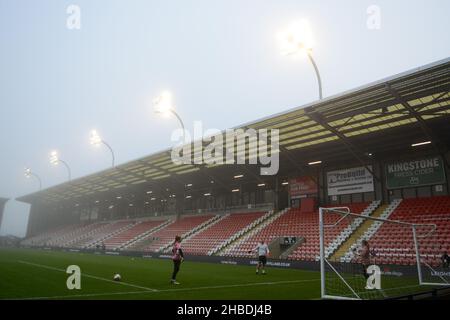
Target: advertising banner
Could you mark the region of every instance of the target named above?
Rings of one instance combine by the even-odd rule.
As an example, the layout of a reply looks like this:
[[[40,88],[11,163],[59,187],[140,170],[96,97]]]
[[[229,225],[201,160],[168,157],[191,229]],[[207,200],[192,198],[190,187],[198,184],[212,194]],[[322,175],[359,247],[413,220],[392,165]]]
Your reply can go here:
[[[357,167],[353,168],[331,171],[327,173],[327,177],[328,195],[331,196],[341,195],[355,193],[371,192],[374,191],[374,187],[373,178],[372,174],[364,167]],[[370,170],[372,170],[372,166],[368,166]]]
[[[439,184],[445,183],[445,173],[442,159],[438,156],[425,158],[417,160],[398,162],[387,164],[385,169],[386,175],[386,183],[388,189],[404,188],[428,185]]]
[[[291,198],[296,198],[304,196],[310,194],[316,194],[318,191],[318,187],[316,182],[312,177],[308,176],[304,176],[289,180],[289,194]]]

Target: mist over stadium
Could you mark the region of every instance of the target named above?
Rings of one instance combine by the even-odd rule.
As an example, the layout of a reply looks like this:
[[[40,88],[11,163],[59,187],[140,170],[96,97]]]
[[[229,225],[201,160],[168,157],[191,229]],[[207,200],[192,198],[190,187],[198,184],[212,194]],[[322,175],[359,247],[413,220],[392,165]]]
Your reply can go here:
[[[446,298],[450,290],[450,129],[450,44],[444,40],[450,26],[445,14],[450,6],[439,1],[389,2],[374,4],[352,1],[344,5],[325,2],[271,1],[171,3],[136,1],[132,3],[79,1],[71,4],[43,1],[23,4],[7,1],[0,3],[0,40],[5,44],[0,56],[2,143],[0,194],[0,272],[8,281],[0,281],[0,299],[37,300],[69,299],[254,300],[330,299],[347,300]],[[409,40],[413,32],[421,44]],[[410,23],[416,19],[427,23]]]

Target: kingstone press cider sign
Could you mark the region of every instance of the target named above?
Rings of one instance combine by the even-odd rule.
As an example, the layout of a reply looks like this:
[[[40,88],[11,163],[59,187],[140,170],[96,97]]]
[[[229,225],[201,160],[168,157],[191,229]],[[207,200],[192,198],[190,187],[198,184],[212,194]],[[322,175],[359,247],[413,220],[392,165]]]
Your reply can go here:
[[[435,156],[437,157],[431,157],[415,160],[391,163],[386,165],[386,181],[388,189],[405,188],[418,186],[431,185],[445,183],[445,175],[443,163],[441,157]]]

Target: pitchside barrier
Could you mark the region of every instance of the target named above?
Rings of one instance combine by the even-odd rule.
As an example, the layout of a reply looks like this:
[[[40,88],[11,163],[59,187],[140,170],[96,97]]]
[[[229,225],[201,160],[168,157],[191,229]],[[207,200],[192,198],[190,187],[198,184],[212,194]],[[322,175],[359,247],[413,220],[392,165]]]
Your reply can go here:
[[[416,293],[427,289],[431,286],[448,286],[450,282],[450,269],[441,263],[440,258],[436,253],[441,244],[435,240],[438,230],[435,224],[410,223],[401,221],[388,220],[389,212],[385,211],[380,217],[374,217],[351,213],[348,207],[326,208],[320,207],[319,213],[320,251],[321,289],[321,297],[327,299],[384,299]],[[369,256],[364,257],[363,242],[368,241]]]
[[[26,246],[22,246],[19,248],[30,249],[35,249],[53,251],[71,252],[78,253],[85,253],[103,255],[123,256],[132,257],[136,257],[148,259],[162,259],[169,260],[173,257],[171,255],[154,252],[132,251],[120,251],[92,249],[68,248],[42,246],[36,247]],[[240,265],[255,266],[259,263],[257,257],[252,258],[242,257],[233,257],[197,255],[190,255],[189,253],[185,253],[185,263],[194,262],[215,263],[229,265]],[[300,261],[296,260],[274,259],[269,257],[267,260],[267,266],[272,268],[293,269],[297,269],[315,271],[319,272],[320,270],[318,261]]]

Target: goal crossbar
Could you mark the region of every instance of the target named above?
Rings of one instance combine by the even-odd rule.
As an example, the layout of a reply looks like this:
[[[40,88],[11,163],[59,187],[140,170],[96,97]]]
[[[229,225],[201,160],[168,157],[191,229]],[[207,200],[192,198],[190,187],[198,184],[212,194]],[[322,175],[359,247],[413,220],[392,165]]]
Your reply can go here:
[[[322,226],[327,227],[333,227],[340,223],[341,221],[349,216],[352,216],[358,218],[363,218],[376,221],[393,223],[394,224],[403,225],[413,227],[421,227],[423,226],[428,227],[432,227],[432,230],[428,233],[421,236],[426,237],[433,233],[437,228],[437,224],[421,224],[405,222],[404,221],[392,220],[382,218],[367,216],[363,216],[359,214],[338,210],[334,208],[323,207],[319,207],[319,214],[321,213],[324,208],[326,212],[327,211],[331,211],[337,213],[345,215],[336,222],[332,224],[325,224]],[[340,210],[343,207],[339,207]]]

